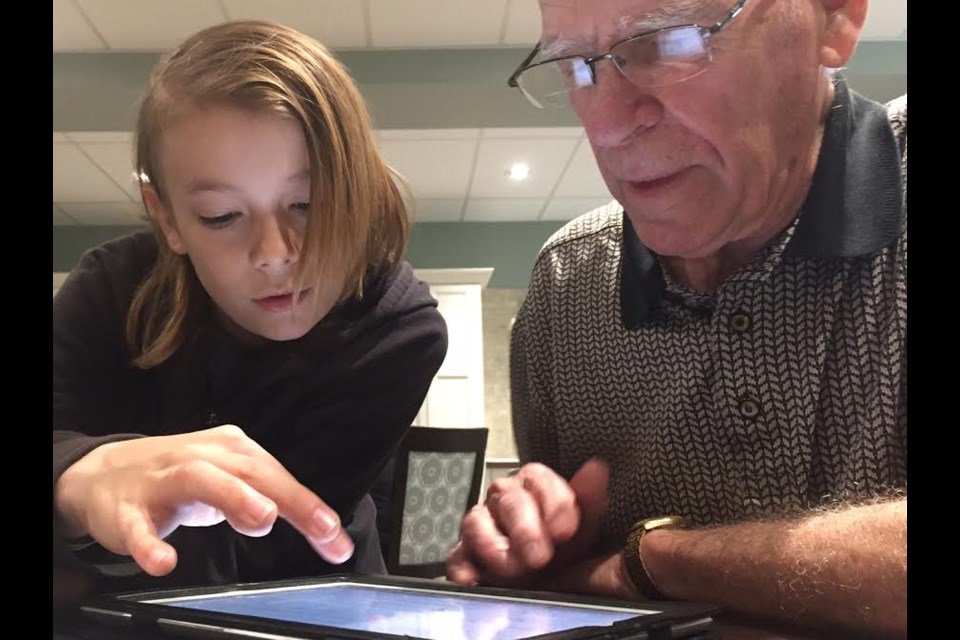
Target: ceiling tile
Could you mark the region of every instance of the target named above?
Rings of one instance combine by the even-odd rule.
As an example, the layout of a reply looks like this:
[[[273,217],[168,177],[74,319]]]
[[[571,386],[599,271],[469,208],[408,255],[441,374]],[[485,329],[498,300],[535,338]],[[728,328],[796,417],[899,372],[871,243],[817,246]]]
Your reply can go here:
[[[477,142],[473,140],[396,140],[382,139],[381,144],[381,152],[386,162],[401,174],[408,182],[416,198],[439,198],[462,197],[469,185],[476,151]]]
[[[165,0],[161,3],[142,0],[130,0],[119,2],[115,0],[77,0],[81,8],[107,42],[111,50],[169,50],[200,29],[222,22],[226,19],[217,0]]]
[[[78,143],[124,143],[131,146],[133,142],[133,133],[126,131],[97,131],[95,132],[64,132],[64,137],[69,140]]]
[[[76,221],[66,215],[55,205],[53,205],[53,226],[75,226],[77,225]]]
[[[131,148],[129,143],[85,143],[79,145],[82,151],[89,157],[115,182],[127,193],[131,200],[139,201],[140,197],[139,186],[135,180]]]
[[[425,222],[459,221],[463,207],[463,198],[452,198],[450,199],[422,199],[417,201],[415,210],[413,214],[414,223]]]
[[[130,202],[60,202],[56,205],[67,215],[81,225],[140,226],[146,226],[146,222],[141,218],[143,210],[140,205]]]
[[[69,140],[64,133],[60,132],[53,132],[53,143],[62,142],[69,142]]]
[[[515,127],[511,128],[507,127],[501,128],[487,128],[483,129],[483,135],[485,139],[527,139],[534,138],[538,139],[551,138],[580,138],[583,134],[585,130],[581,127]]]
[[[520,221],[536,221],[544,204],[545,198],[471,198],[467,203],[463,221],[513,222]]]
[[[611,202],[611,197],[599,198],[595,197],[591,198],[559,198],[555,197],[548,202],[540,218],[542,220],[570,220],[593,209]]]
[[[447,129],[384,129],[379,131],[381,140],[448,140],[452,139],[459,140],[475,140],[479,137],[480,129],[458,128],[449,128]]]
[[[585,139],[580,142],[571,162],[559,180],[554,196],[565,197],[610,197],[609,192],[597,166],[594,154],[588,141]]]
[[[461,47],[497,45],[500,41],[501,27],[504,19],[507,0],[403,0],[369,0],[373,47],[410,47],[425,48],[443,46],[457,46]]]
[[[58,202],[105,202],[130,200],[129,196],[95,164],[81,152],[78,146],[72,143],[53,143],[53,201]]]
[[[868,6],[868,12],[862,35],[863,39],[902,39],[907,26],[907,0],[871,0]],[[531,46],[538,41],[541,31],[541,21],[537,0],[510,0],[509,5],[503,44],[514,46]]]
[[[74,0],[53,0],[53,51],[78,51],[105,50],[105,44],[97,34],[83,14]]]
[[[541,32],[541,18],[537,0],[510,0],[503,44],[517,46],[533,46],[539,39]]]
[[[476,169],[470,191],[471,197],[546,197],[553,191],[558,179],[569,161],[578,140],[574,138],[546,139],[529,138],[520,140],[506,139],[481,139]],[[524,181],[512,181],[506,175],[507,170],[517,162],[523,162],[531,166],[530,176]]]
[[[262,19],[275,21],[297,29],[311,36],[330,48],[345,49],[368,47],[366,23],[363,8],[363,2],[355,0],[347,2],[340,0],[272,0],[268,2],[261,0],[222,0],[224,8],[231,19]]]

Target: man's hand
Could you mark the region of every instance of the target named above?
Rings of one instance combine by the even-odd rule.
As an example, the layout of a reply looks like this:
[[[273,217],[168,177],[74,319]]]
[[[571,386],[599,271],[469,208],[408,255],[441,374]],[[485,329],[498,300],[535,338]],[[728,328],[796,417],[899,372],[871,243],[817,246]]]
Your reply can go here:
[[[590,460],[583,465],[568,483],[554,471],[539,463],[527,464],[514,476],[497,480],[490,486],[484,503],[473,507],[464,518],[461,528],[461,539],[447,558],[447,579],[459,584],[488,584],[518,587],[531,586],[554,567],[584,558],[598,535],[600,519],[607,507],[608,468],[601,460]]]
[[[310,490],[298,482],[276,459],[234,425],[224,425],[202,431],[172,436],[151,437],[106,444],[92,451],[65,471],[55,487],[55,506],[68,525],[68,533],[78,537],[87,534],[113,553],[130,555],[144,571],[156,577],[170,573],[177,563],[176,549],[162,540],[179,526],[210,526],[226,520],[237,532],[252,536],[266,536],[278,516],[287,520],[303,534],[322,557],[333,563],[342,563],[352,555],[354,547],[337,514]]]

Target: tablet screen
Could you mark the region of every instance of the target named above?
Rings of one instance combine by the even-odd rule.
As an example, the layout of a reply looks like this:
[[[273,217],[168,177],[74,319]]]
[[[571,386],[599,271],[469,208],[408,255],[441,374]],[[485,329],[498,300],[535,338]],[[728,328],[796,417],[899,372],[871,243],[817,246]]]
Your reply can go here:
[[[443,592],[415,588],[342,582],[331,584],[235,591],[222,594],[147,600],[154,603],[200,610],[252,616],[356,630],[414,636],[431,640],[501,640],[523,638],[586,626],[601,626],[658,611],[597,606],[529,599],[513,599],[496,595]]]

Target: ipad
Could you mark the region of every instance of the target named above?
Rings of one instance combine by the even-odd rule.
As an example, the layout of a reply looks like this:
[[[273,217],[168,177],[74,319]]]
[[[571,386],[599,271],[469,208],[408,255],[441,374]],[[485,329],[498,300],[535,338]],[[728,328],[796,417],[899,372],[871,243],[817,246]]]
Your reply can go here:
[[[634,603],[545,593],[478,587],[463,587],[436,580],[387,576],[359,576],[343,574],[321,578],[99,596],[82,605],[83,612],[99,622],[135,628],[157,627],[174,636],[198,638],[253,638],[264,640],[365,639],[379,638],[405,640],[575,640],[595,638],[633,640],[668,638],[709,638],[715,607],[709,605],[665,602]]]

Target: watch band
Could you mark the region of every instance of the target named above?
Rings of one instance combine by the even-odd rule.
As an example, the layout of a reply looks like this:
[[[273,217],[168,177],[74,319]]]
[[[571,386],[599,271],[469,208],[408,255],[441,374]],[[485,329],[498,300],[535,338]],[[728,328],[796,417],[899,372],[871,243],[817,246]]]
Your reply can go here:
[[[660,528],[683,528],[686,524],[686,520],[679,516],[662,516],[642,520],[633,525],[628,533],[624,554],[624,564],[629,577],[638,590],[646,597],[652,600],[660,600],[666,598],[651,578],[643,560],[641,545],[643,537],[650,531]]]

